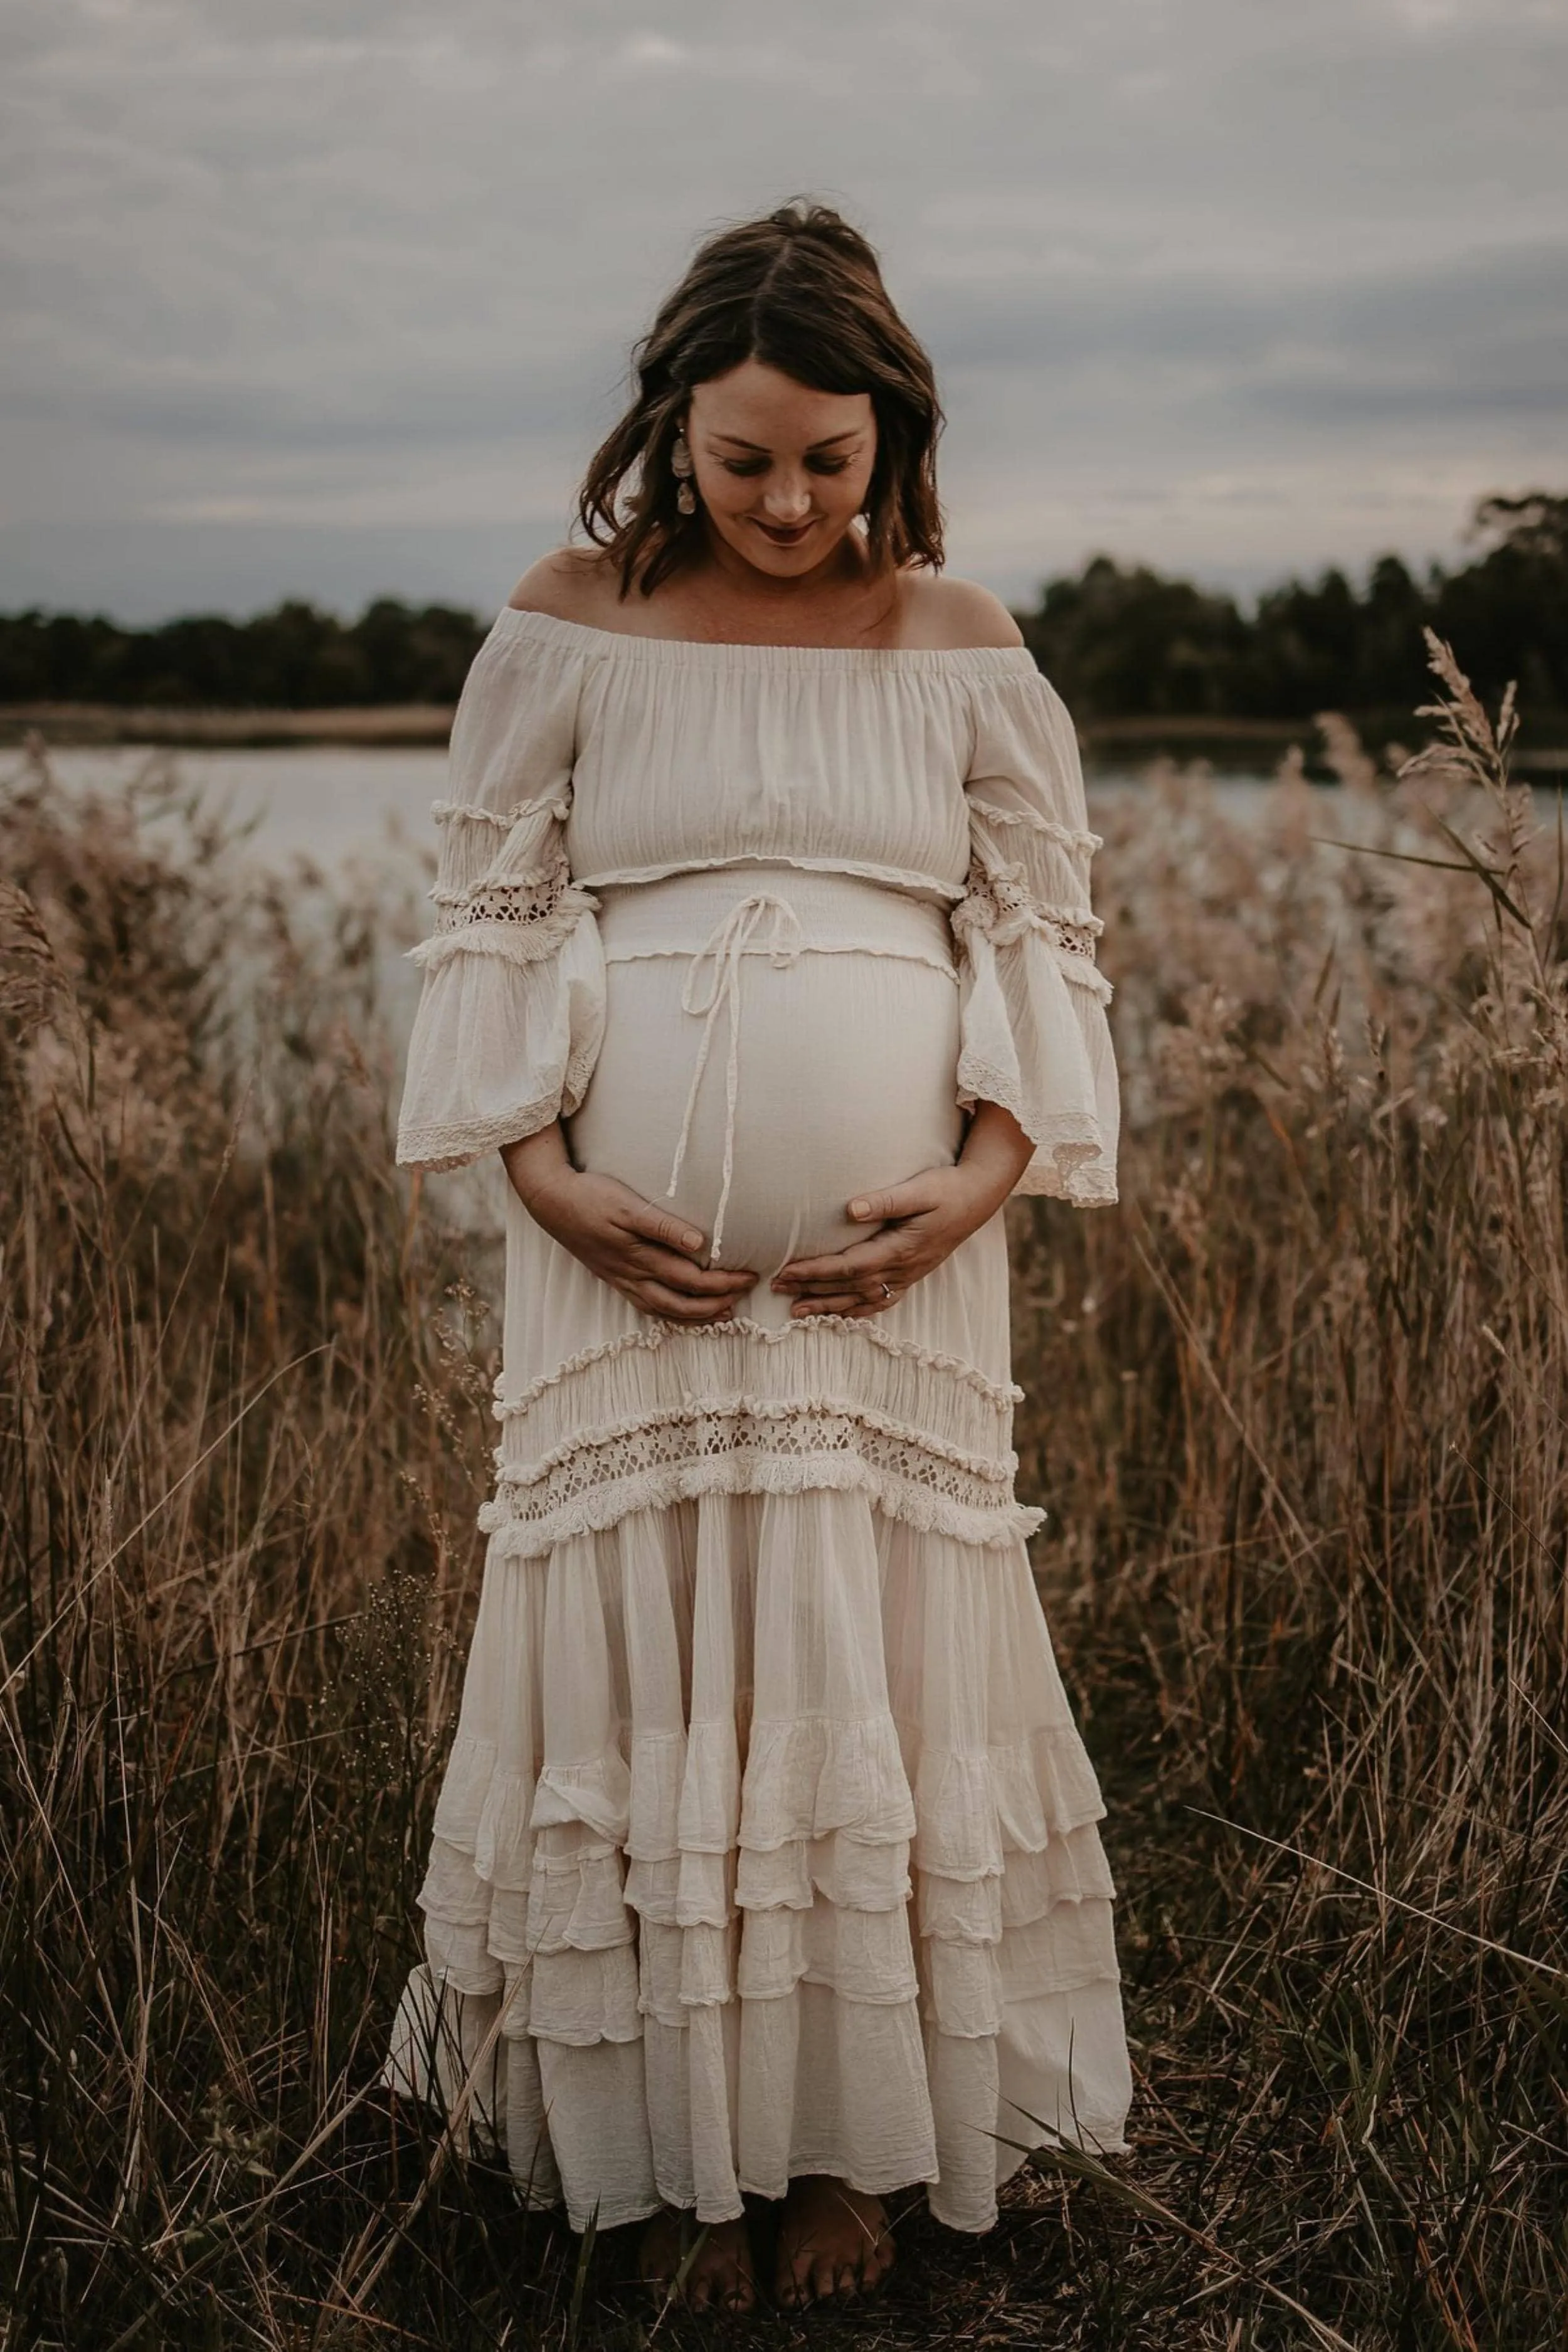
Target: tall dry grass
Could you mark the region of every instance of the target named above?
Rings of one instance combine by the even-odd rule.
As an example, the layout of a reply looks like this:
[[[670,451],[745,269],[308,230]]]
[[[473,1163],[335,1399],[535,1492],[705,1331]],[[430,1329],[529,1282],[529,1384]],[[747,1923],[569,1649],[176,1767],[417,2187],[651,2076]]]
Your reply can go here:
[[[1215,2215],[1227,2252],[1168,2241],[1165,2294],[1198,2297],[1242,2263],[1363,2344],[1530,2347],[1561,2343],[1568,2313],[1568,1246],[1563,1189],[1568,1069],[1563,844],[1507,780],[1512,711],[1493,727],[1434,639],[1443,694],[1429,750],[1380,775],[1341,720],[1320,721],[1344,793],[1334,821],[1288,761],[1257,833],[1225,821],[1201,778],[1154,777],[1151,805],[1119,812],[1104,850],[1132,1136],[1126,1209],[1108,1220],[1041,1216],[1023,1242],[1019,1329],[1029,1483],[1056,1500],[1058,1543],[1045,1555],[1089,1733],[1127,1824],[1114,1840],[1132,1896],[1131,2004],[1170,2202],[1193,2227]],[[1131,2341],[1150,2284],[1135,2275],[1118,2307]]]
[[[4,1200],[3,1751],[5,1906],[0,1915],[4,2182],[15,2344],[304,2341],[339,2252],[375,2208],[331,2140],[318,2161],[301,2152],[376,2066],[386,2001],[404,1966],[432,1761],[453,1694],[449,1619],[469,1578],[487,1425],[466,1328],[479,1309],[440,1227],[411,1216],[390,1164],[386,1108],[395,1077],[378,1027],[374,915],[263,880],[156,771],[121,802],[68,803],[35,759],[0,801],[5,1037],[0,1069],[0,1194]]]
[[[1370,2352],[1557,2345],[1568,2284],[1568,2042],[1563,1138],[1568,1058],[1558,848],[1507,780],[1507,750],[1449,670],[1434,753],[1395,782],[1324,721],[1346,793],[1333,819],[1289,762],[1260,824],[1225,818],[1199,774],[1160,772],[1140,803],[1104,814],[1100,882],[1129,1113],[1123,1209],[1096,1217],[1031,1203],[1016,1223],[1023,1485],[1053,1508],[1037,1557],[1057,1636],[1108,1792],[1141,2090],[1132,2159],[1025,2176],[990,2241],[958,2243],[915,2219],[893,2294],[872,2321],[813,2321],[816,2341],[1174,2347],[1352,2344]],[[416,1936],[412,1906],[475,1579],[493,1341],[480,1247],[394,1181],[376,921],[320,891],[264,883],[192,806],[149,829],[142,796],[81,810],[32,761],[0,800],[5,1025],[0,1065],[4,1861],[0,2128],[9,2347],[640,2345],[654,2325],[621,2290],[624,2257],[520,2219],[505,2181],[374,2091],[382,2038]],[[782,2317],[729,2340],[795,2341]]]

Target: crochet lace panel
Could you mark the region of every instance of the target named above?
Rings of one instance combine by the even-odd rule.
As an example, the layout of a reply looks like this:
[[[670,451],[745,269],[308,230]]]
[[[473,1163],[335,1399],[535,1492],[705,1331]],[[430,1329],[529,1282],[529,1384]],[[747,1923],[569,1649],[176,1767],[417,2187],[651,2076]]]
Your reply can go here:
[[[1045,1514],[1017,1504],[1012,1492],[1016,1456],[957,1458],[867,1412],[807,1401],[775,1406],[743,1398],[697,1404],[608,1430],[586,1431],[545,1464],[503,1465],[498,1496],[480,1512],[480,1529],[505,1537],[502,1550],[530,1553],[570,1532],[603,1527],[638,1508],[662,1507],[680,1497],[711,1491],[763,1492],[856,1486],[869,1490],[891,1515],[975,1542],[997,1543],[1035,1532]]]
[[[1104,926],[1089,907],[1042,903],[1026,887],[1022,862],[975,861],[971,866],[964,897],[953,909],[951,919],[955,934],[982,931],[998,947],[1012,943],[1032,929],[1043,933],[1064,957],[1080,960],[1089,967],[1095,964],[1096,942]]]
[[[413,960],[426,968],[439,966],[455,954],[484,953],[523,963],[546,960],[565,946],[583,915],[596,912],[600,902],[573,880],[561,827],[571,808],[570,796],[563,794],[500,811],[450,801],[437,801],[431,813],[447,835],[437,885],[428,893],[437,911],[436,931],[411,951]]]
[[[433,890],[431,898],[442,908],[444,927],[458,928],[468,922],[495,921],[529,925],[548,922],[570,881],[569,866],[563,851],[558,850],[538,866],[498,877],[487,875],[462,888]]]
[[[598,911],[599,900],[572,882],[563,854],[545,867],[505,878],[485,877],[461,890],[440,889],[431,893],[438,908],[437,929],[411,951],[413,961],[434,968],[458,953],[489,953],[520,962],[543,961],[559,951],[572,936],[582,916]]]
[[[977,1454],[860,1402],[842,1397],[806,1396],[783,1400],[728,1392],[689,1395],[685,1403],[637,1413],[574,1434],[544,1457],[526,1464],[502,1458],[500,1466],[503,1485],[540,1484],[559,1469],[580,1483],[595,1483],[597,1473],[581,1468],[587,1453],[609,1465],[608,1475],[616,1478],[643,1465],[641,1456],[624,1464],[618,1450],[626,1442],[639,1449],[653,1431],[664,1433],[657,1448],[658,1461],[752,1450],[777,1455],[850,1452],[980,1507],[1008,1492],[1018,1464],[1011,1447],[994,1454]],[[947,1481],[948,1470],[959,1475],[959,1484]]]

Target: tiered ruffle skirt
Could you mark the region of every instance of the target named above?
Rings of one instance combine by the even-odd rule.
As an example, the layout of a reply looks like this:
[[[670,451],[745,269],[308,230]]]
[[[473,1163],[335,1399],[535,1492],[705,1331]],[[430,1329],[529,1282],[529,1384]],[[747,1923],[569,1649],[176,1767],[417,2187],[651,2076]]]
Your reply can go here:
[[[865,1479],[803,1487],[786,1476],[773,1491],[706,1490],[625,1510],[536,1548],[499,1502],[460,1713],[423,1890],[427,1963],[408,1982],[386,2074],[398,2088],[449,2103],[477,2058],[469,2112],[479,2140],[500,2146],[524,2195],[610,2227],[675,2203],[712,2222],[739,2215],[745,2192],[778,2198],[795,2173],[831,2172],[872,2193],[924,2181],[937,2218],[961,2229],[984,2230],[1023,2147],[1059,2137],[1101,2150],[1121,2147],[1129,2088],[1099,1789],[1063,1691],[1022,1537],[1001,1512],[992,1542],[930,1524],[952,1513]],[[800,1329],[758,1353],[793,1360],[814,1333]],[[670,1335],[673,1349],[699,1348],[723,1335]]]

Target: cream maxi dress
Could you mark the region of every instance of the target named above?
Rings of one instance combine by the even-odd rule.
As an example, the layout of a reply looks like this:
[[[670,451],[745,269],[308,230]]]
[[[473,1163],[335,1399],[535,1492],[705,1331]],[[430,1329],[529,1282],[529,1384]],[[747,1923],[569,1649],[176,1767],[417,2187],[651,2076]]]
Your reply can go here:
[[[1120,2148],[1130,2091],[1099,1789],[1058,1673],[1026,1546],[1045,1514],[1015,1499],[1006,1249],[1001,1212],[882,1316],[793,1320],[767,1280],[790,1257],[865,1237],[844,1215],[850,1196],[954,1160],[974,1101],[1005,1105],[1037,1146],[1018,1191],[1113,1202],[1119,1104],[1087,877],[1092,851],[1072,723],[1026,650],[826,650],[639,639],[506,608],[476,658],[457,714],[436,901],[401,1115],[400,1161],[454,1167],[563,1117],[573,1156],[700,1224],[717,1261],[758,1274],[734,1320],[687,1328],[644,1315],[550,1239],[510,1195],[497,1479],[479,1613],[421,1901],[426,1953],[399,2006],[384,2079],[467,2115],[479,2144],[499,2143],[524,2195],[610,2227],[676,2204],[716,2222],[816,2171],[877,2193],[922,2182],[941,2221],[983,2231],[1023,2140]]]

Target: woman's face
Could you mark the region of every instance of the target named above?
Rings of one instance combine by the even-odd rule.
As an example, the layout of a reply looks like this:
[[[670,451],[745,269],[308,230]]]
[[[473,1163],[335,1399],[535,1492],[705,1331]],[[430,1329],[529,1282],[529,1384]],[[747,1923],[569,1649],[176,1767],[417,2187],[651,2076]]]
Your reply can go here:
[[[868,394],[842,394],[814,390],[761,362],[752,360],[693,389],[686,425],[698,496],[716,534],[751,566],[781,581],[814,572],[838,547],[865,502],[876,457],[877,434],[873,405]]]

